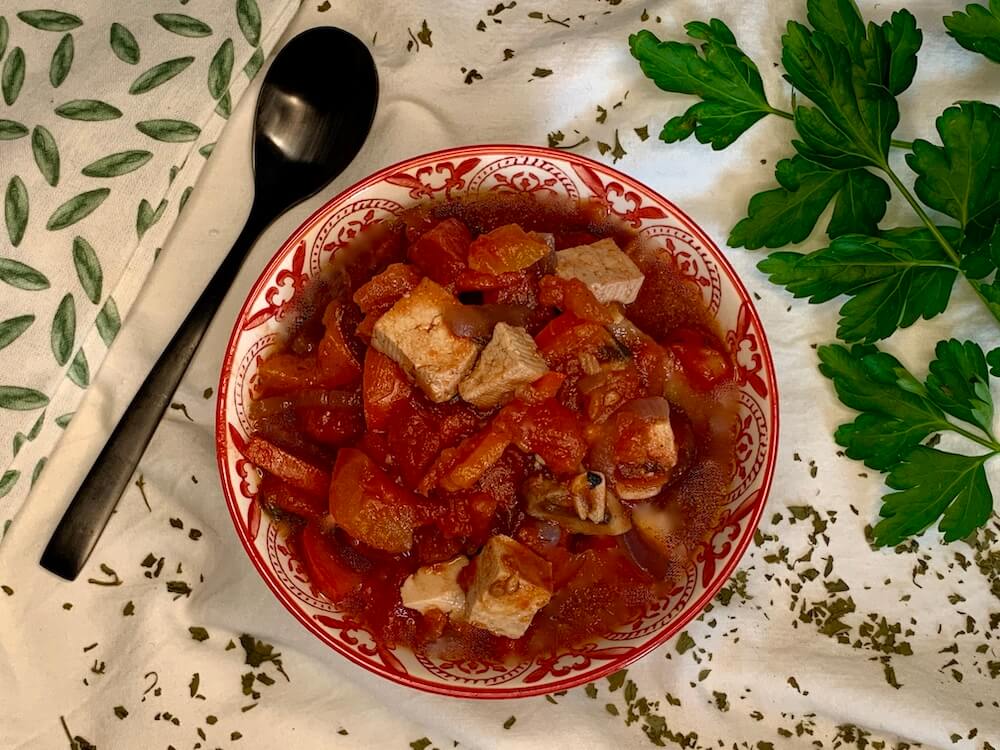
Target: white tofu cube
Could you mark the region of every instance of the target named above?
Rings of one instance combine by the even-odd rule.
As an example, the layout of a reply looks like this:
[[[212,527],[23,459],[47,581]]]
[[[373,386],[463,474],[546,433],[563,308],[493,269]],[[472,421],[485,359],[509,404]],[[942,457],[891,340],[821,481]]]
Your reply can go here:
[[[467,594],[465,616],[469,623],[508,638],[518,638],[524,635],[537,611],[549,602],[552,592],[552,577],[551,564],[537,555],[527,547],[508,536],[498,535],[490,538],[477,558],[475,576]]]
[[[613,240],[606,238],[594,243],[565,249],[557,252],[557,275],[564,278],[576,278],[583,282],[601,303],[617,302],[629,304],[635,301],[645,277],[635,264],[616,244]]]
[[[460,304],[448,291],[429,279],[424,279],[413,292],[401,299],[375,323],[372,339],[372,346],[398,363],[433,402],[446,402],[456,395],[460,382],[475,364],[479,348],[473,340],[454,335],[443,318],[448,306]]]
[[[474,369],[460,384],[459,393],[464,400],[482,408],[488,408],[507,400],[518,387],[534,382],[548,370],[545,362],[540,355],[533,339],[524,328],[516,327],[500,322],[495,326],[491,340],[484,349]]]
[[[421,567],[403,582],[400,593],[403,606],[423,613],[436,609],[448,615],[464,610],[466,601],[465,593],[458,583],[457,579],[460,572],[470,563],[466,556],[459,556],[452,560]]]

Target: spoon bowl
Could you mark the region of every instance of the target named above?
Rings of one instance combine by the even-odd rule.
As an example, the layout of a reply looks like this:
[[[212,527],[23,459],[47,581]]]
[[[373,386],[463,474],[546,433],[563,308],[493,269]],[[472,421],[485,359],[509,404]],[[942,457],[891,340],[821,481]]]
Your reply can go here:
[[[243,230],[131,402],[57,526],[41,558],[41,566],[68,580],[75,580],[93,550],[147,446],[214,315],[261,231],[285,210],[311,196],[340,174],[359,152],[372,125],[378,97],[377,73],[371,54],[360,40],[339,28],[321,27],[298,34],[280,50],[266,73],[257,103],[253,140],[254,199]],[[319,73],[325,70],[335,71],[340,80],[333,82]]]
[[[370,52],[354,35],[336,27],[318,27],[296,36],[270,66],[261,89],[256,110],[254,140],[255,204],[278,212],[314,194],[343,171],[360,149],[370,129],[375,112],[378,93],[377,73]],[[338,78],[327,77],[323,71],[333,71]]]

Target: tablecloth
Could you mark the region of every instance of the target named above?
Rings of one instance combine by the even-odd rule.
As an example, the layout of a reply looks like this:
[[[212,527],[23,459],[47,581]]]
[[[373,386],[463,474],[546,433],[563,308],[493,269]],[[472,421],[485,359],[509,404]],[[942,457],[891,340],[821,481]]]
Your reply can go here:
[[[831,431],[849,416],[817,371],[813,345],[833,340],[836,308],[794,301],[755,270],[759,253],[725,251],[758,300],[776,360],[781,400],[782,433],[777,475],[762,525],[738,571],[705,613],[677,638],[611,678],[552,697],[477,703],[424,695],[374,678],[321,646],[284,611],[259,580],[238,544],[218,489],[212,441],[213,391],[231,320],[258,267],[323,197],[300,206],[266,232],[214,324],[88,568],[73,585],[54,578],[36,566],[42,546],[101,439],[210,272],[205,257],[221,257],[247,212],[249,117],[247,100],[235,111],[129,320],[0,553],[0,748],[66,748],[75,736],[98,748],[499,748],[911,748],[995,748],[1000,746],[1000,648],[1000,524],[996,516],[971,540],[942,547],[934,533],[897,549],[873,551],[865,540],[883,492],[880,478],[839,454]],[[663,122],[690,102],[658,91],[642,77],[627,51],[626,36],[642,26],[676,39],[690,19],[724,18],[761,69],[773,103],[790,97],[776,67],[784,21],[806,15],[800,0],[736,3],[714,0],[463,3],[422,0],[401,4],[309,0],[290,31],[318,24],[341,25],[372,45],[383,91],[375,126],[363,152],[326,196],[380,167],[419,152],[470,142],[583,143],[580,151],[607,160],[673,199],[723,245],[729,228],[745,213],[747,196],[772,184],[774,163],[788,153],[789,123],[762,122],[730,149],[717,154],[691,140],[668,147],[654,138]],[[953,8],[940,0],[910,1],[926,37],[914,88],[900,99],[904,119],[897,138],[931,137],[934,115],[954,100],[995,96],[998,70],[984,59],[961,50],[944,34],[939,18]],[[971,297],[959,290],[947,314],[894,336],[892,350],[920,372],[937,338],[974,336],[990,348],[1000,343]],[[898,4],[861,2],[865,15],[882,21]],[[906,210],[895,201],[887,221],[903,221]]]

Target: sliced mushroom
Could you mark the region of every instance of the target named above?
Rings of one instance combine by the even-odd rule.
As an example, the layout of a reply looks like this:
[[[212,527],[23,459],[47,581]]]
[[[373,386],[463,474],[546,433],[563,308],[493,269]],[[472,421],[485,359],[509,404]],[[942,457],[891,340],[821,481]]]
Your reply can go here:
[[[578,517],[582,520],[588,520],[598,524],[603,523],[606,513],[606,505],[607,483],[605,478],[601,473],[588,471],[576,476],[570,483],[569,487]]]
[[[616,496],[606,488],[606,483],[601,475],[594,473],[601,481],[597,484],[589,487],[588,472],[581,475],[589,490],[584,497],[574,492],[571,487],[552,479],[537,476],[527,479],[523,489],[527,502],[527,514],[535,518],[554,522],[571,533],[600,536],[617,536],[631,529],[632,525],[628,514]],[[603,510],[597,506],[603,501]]]

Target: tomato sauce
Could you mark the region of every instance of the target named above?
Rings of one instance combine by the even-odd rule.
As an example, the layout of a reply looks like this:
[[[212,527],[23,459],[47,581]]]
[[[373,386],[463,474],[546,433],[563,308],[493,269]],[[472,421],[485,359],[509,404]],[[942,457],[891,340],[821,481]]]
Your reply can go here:
[[[697,286],[681,275],[667,252],[648,247],[595,204],[570,205],[521,195],[418,206],[360,241],[296,300],[298,313],[281,349],[263,360],[250,412],[253,425],[247,456],[263,474],[256,502],[281,522],[316,591],[359,619],[385,647],[406,646],[441,658],[495,661],[553,653],[627,624],[674,586],[717,517],[735,468],[736,392],[732,382],[732,358],[719,337]],[[386,344],[378,322],[420,291],[429,280],[453,300],[435,321],[454,339],[474,344],[481,365],[503,325],[530,345],[538,372],[489,401],[430,391],[406,357]],[[534,572],[524,575],[545,591],[522,636],[512,637],[476,618],[477,580],[488,574],[484,546],[501,537]],[[642,277],[633,299],[598,299],[606,290],[581,272],[566,271],[560,251],[610,238]],[[408,580],[462,555],[469,560],[449,585],[464,604],[447,612],[435,606],[404,606],[401,590]]]

